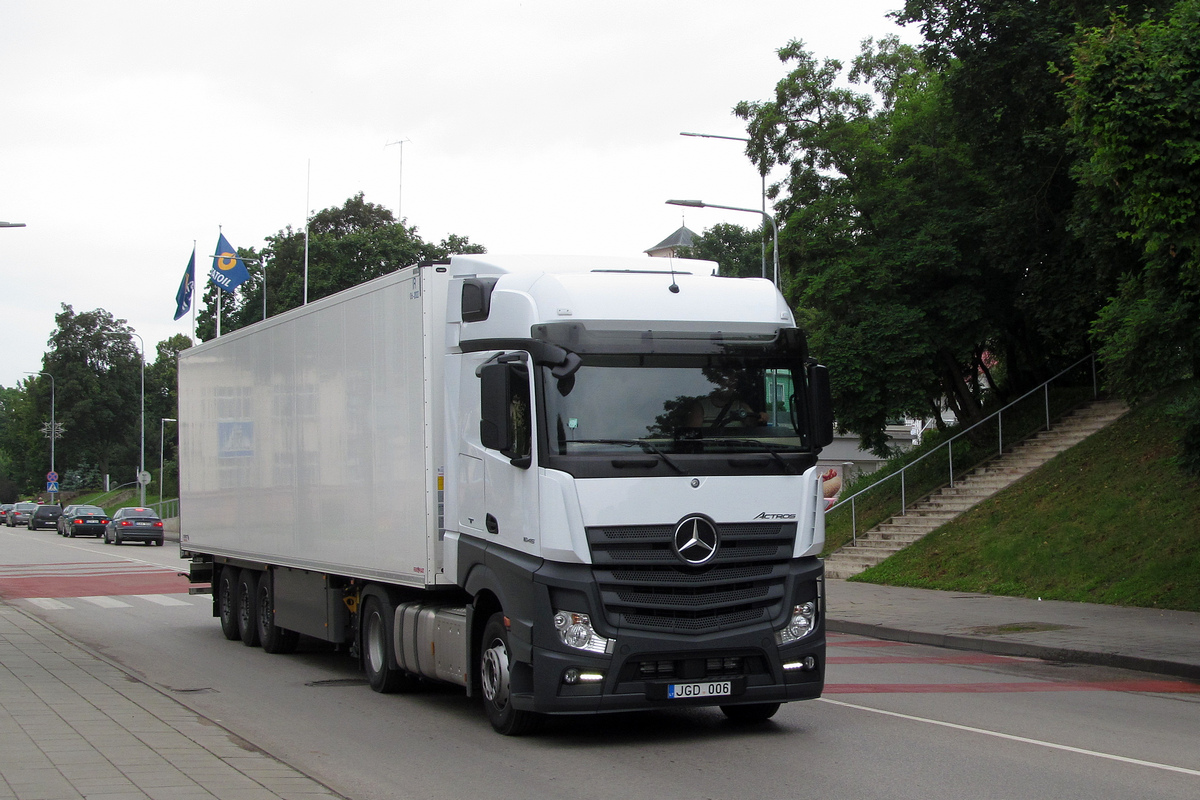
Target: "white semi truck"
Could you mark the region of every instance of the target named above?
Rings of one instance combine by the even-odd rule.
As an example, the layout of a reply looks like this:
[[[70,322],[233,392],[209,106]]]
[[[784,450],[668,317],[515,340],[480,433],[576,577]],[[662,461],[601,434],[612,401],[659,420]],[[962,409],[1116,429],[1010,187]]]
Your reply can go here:
[[[359,660],[374,690],[411,691],[427,679],[457,684],[481,699],[492,726],[503,734],[527,733],[547,714],[580,714],[695,705],[718,706],[733,720],[763,721],[784,702],[819,697],[824,682],[823,497],[816,456],[832,435],[827,373],[812,357],[780,292],[768,280],[719,277],[712,262],[661,259],[479,255],[407,268],[181,352],[179,360],[181,547],[197,592],[211,584],[214,610],[226,637],[279,654],[294,649],[301,635],[339,644]]]

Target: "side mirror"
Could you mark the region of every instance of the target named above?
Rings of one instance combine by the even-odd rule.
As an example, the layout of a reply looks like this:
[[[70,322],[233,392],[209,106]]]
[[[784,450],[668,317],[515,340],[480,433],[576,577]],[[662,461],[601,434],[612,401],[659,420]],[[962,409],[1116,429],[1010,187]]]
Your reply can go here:
[[[814,448],[829,446],[833,441],[834,425],[830,384],[827,367],[819,364],[813,364],[808,367],[808,387],[809,427]]]
[[[483,447],[498,451],[509,458],[512,465],[525,469],[531,465],[531,437],[527,371],[523,364],[498,362],[483,365],[479,370],[481,382],[481,404],[480,439]]]
[[[509,417],[509,401],[511,394],[511,372],[507,364],[497,363],[485,364],[480,370],[481,386],[481,408],[480,439],[484,448],[502,451],[511,449],[511,429]]]

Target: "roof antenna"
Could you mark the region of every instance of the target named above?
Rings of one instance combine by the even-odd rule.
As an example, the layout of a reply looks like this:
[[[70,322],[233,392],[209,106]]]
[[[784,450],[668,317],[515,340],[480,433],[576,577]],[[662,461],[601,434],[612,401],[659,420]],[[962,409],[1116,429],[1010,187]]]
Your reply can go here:
[[[668,256],[668,259],[671,272],[672,282],[668,289],[672,293],[679,294],[680,288],[676,283],[673,263],[674,261],[674,256]]]

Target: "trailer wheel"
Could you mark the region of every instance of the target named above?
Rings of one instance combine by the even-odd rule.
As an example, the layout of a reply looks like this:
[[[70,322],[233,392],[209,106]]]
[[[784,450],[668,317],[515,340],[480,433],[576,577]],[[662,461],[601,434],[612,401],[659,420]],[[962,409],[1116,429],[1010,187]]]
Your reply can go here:
[[[247,646],[251,647],[258,646],[260,642],[258,629],[255,618],[258,577],[258,573],[254,570],[248,569],[241,569],[237,585],[237,615],[241,641]]]
[[[241,639],[237,609],[237,598],[238,570],[232,567],[226,566],[221,569],[217,587],[217,608],[223,634],[230,641]]]
[[[297,647],[299,636],[297,632],[274,625],[274,610],[273,581],[271,572],[265,572],[259,577],[255,605],[258,634],[263,650],[273,654],[292,653]]]
[[[761,703],[757,704],[731,705],[720,706],[721,710],[730,721],[747,724],[764,722],[774,716],[780,707],[781,703]]]
[[[491,616],[484,629],[481,650],[480,673],[485,711],[493,728],[503,735],[519,736],[533,732],[541,723],[542,717],[537,713],[514,708],[511,702],[511,673],[510,650],[508,644],[508,631],[505,626],[503,614],[498,612]]]

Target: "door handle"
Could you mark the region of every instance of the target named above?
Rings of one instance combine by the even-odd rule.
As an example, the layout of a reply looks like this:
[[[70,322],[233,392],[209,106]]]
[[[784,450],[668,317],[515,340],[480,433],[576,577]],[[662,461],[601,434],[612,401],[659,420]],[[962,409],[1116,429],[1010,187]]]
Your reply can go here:
[[[497,520],[492,514],[488,513],[485,520],[486,531],[493,534],[498,534],[499,530]]]

